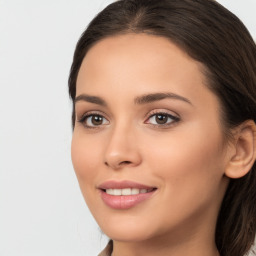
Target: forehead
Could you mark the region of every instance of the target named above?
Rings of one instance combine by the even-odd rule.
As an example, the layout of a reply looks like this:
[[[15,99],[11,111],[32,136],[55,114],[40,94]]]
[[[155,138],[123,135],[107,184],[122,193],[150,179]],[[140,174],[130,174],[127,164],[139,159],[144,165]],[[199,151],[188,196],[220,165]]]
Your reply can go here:
[[[122,80],[122,85],[130,85],[135,83],[141,86],[145,83],[150,84],[155,81],[160,82],[165,79],[179,80],[185,76],[196,83],[201,83],[204,77],[200,69],[202,65],[189,57],[186,53],[166,38],[147,34],[127,34],[123,35],[119,35],[106,38],[96,43],[87,53],[83,61],[78,75],[77,84],[77,93],[86,86],[87,91],[92,89],[92,84],[95,90],[98,84],[102,84],[103,79],[105,84],[109,81],[112,85],[117,84]]]
[[[135,94],[156,93],[160,91],[172,92],[197,101],[202,99],[202,103],[208,104],[206,94],[210,97],[217,97],[206,87],[207,80],[202,71],[204,66],[192,58],[185,52],[168,39],[163,37],[145,34],[136,34],[133,33],[129,34],[113,36],[104,39],[96,43],[88,52],[83,61],[78,74],[77,85],[77,95],[84,93],[105,97],[110,97],[114,98],[116,96],[126,98]]]

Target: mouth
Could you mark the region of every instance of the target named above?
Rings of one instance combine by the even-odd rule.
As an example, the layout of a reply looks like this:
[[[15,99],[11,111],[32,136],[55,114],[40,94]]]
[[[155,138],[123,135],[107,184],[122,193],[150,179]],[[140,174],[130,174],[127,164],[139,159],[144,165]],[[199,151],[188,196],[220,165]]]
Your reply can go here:
[[[107,189],[103,189],[101,190],[107,194],[114,196],[126,196],[142,194],[149,193],[157,189],[155,188],[146,189],[132,188],[126,188],[120,189],[111,188]]]
[[[156,187],[152,187],[130,181],[107,181],[99,186],[98,188],[100,191],[101,197],[104,203],[109,207],[113,209],[118,209],[122,210],[124,209],[128,209],[137,205],[141,203],[150,198],[154,194],[157,189]]]

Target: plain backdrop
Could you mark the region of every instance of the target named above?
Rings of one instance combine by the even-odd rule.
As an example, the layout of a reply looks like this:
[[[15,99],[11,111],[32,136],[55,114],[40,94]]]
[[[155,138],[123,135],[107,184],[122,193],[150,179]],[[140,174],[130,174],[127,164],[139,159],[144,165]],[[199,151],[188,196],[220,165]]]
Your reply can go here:
[[[70,143],[72,134],[71,125],[71,103],[68,96],[67,81],[75,45],[80,35],[92,18],[108,4],[114,1],[94,0],[46,0],[42,1],[28,0],[0,0],[0,174],[0,256],[91,256],[96,255],[104,248],[107,238],[102,234],[87,208],[82,197],[72,166],[70,155]],[[256,0],[220,0],[221,3],[240,17],[256,39]]]

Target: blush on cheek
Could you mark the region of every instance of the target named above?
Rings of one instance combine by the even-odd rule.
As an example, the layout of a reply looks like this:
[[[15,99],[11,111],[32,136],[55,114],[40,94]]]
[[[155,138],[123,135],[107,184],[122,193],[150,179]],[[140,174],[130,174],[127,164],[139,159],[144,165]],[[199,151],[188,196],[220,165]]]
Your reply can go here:
[[[73,140],[72,143],[71,154],[73,166],[79,185],[81,191],[85,201],[88,206],[90,205],[90,201],[89,199],[91,198],[90,194],[93,187],[94,186],[89,186],[93,184],[92,181],[94,180],[95,172],[94,173],[95,168],[94,166],[97,161],[93,160],[90,156],[86,151],[84,146],[79,143],[76,142],[78,141]]]
[[[192,189],[191,185],[204,187],[205,182],[212,179],[216,180],[221,179],[223,168],[216,160],[221,158],[222,152],[220,149],[220,133],[218,134],[214,133],[209,136],[209,131],[202,130],[198,129],[190,130],[190,134],[186,133],[180,134],[175,134],[169,142],[167,141],[163,142],[152,150],[148,161],[151,168],[159,170],[158,176],[162,176],[165,180],[169,180],[175,187],[180,182],[180,188],[188,186]],[[184,184],[187,180],[188,184]],[[153,159],[159,160],[157,162]]]
[[[75,138],[75,135],[72,140],[71,149],[71,157],[73,166],[78,179],[78,180],[83,177],[86,172],[85,166],[86,167],[85,162],[86,164],[85,157],[86,156],[83,147]]]
[[[78,137],[75,133],[73,136],[71,147],[71,156],[74,169],[79,183],[86,183],[86,182],[90,183],[97,174],[96,170],[98,170],[99,164],[99,156],[100,152],[99,151],[99,147],[93,147],[93,143],[90,143],[82,138]]]

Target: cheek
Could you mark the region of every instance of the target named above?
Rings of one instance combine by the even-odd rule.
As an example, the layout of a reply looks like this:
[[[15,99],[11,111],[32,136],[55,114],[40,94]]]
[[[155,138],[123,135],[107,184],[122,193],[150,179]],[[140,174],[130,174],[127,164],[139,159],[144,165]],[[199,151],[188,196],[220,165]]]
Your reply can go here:
[[[72,140],[71,149],[71,154],[73,166],[76,174],[79,185],[85,201],[91,212],[95,212],[94,208],[98,209],[95,200],[95,193],[96,189],[95,186],[95,181],[99,175],[100,166],[99,165],[101,162],[99,157],[101,153],[100,150],[101,148],[98,143],[84,135],[78,132],[74,132]]]
[[[91,183],[92,179],[94,179],[96,172],[92,170],[97,170],[97,166],[99,163],[99,146],[95,146],[98,144],[96,143],[92,143],[78,134],[74,132],[72,140],[71,149],[71,154],[73,166],[79,183],[81,187],[82,189],[85,186],[81,186],[82,184],[86,184]]]
[[[180,129],[176,131],[175,130],[167,136],[154,142],[155,147],[148,145],[148,160],[149,164],[148,168],[155,171],[157,176],[161,179],[168,190],[179,190],[181,194],[185,193],[189,195],[188,191],[202,191],[204,189],[210,192],[211,187],[213,192],[223,176],[224,170],[222,148],[222,136],[216,124],[216,129],[212,128],[212,127],[208,129],[201,125],[193,125],[185,132]]]
[[[201,218],[204,212],[206,216],[210,211],[215,214],[218,210],[224,192],[223,181],[223,165],[221,149],[220,145],[222,140],[220,133],[210,133],[196,128],[196,132],[192,130],[186,133],[173,132],[173,134],[162,139],[154,141],[154,146],[147,145],[147,157],[148,163],[147,168],[158,178],[160,186],[160,195],[158,203],[157,213],[166,225],[175,225],[179,223],[183,220],[187,219],[187,225],[193,219]]]

